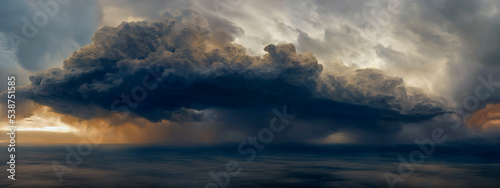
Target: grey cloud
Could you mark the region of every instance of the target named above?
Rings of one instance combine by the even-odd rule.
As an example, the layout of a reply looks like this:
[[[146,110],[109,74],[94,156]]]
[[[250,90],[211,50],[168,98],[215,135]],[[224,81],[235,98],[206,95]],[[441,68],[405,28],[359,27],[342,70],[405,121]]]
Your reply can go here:
[[[60,62],[73,51],[90,42],[90,38],[92,34],[97,28],[97,23],[100,18],[98,8],[94,1],[70,1],[66,4],[62,4],[58,3],[58,10],[54,16],[48,15],[39,4],[48,2],[50,1],[5,1],[0,8],[0,31],[7,36],[15,34],[28,40],[17,45],[17,51],[16,55],[18,63],[21,67],[29,71],[36,71],[45,70],[51,67],[60,66]],[[47,24],[40,26],[33,25],[33,20],[35,13],[42,13],[47,16]],[[32,38],[26,38],[23,34],[22,29],[24,25],[32,25],[38,30]],[[9,42],[3,44],[5,49],[13,49],[15,45]],[[27,19],[28,23],[23,22],[23,18]],[[53,6],[49,8],[53,11]]]
[[[462,103],[464,98],[473,92],[478,83],[476,76],[493,74],[496,82],[499,78],[498,49],[499,1],[409,1],[401,0],[401,13],[392,15],[389,25],[378,32],[370,33],[376,40],[366,41],[364,26],[375,21],[377,11],[387,10],[389,1],[244,1],[231,9],[221,11],[214,3],[223,1],[110,1],[88,2],[72,1],[59,11],[28,45],[20,45],[19,62],[24,67],[15,67],[17,59],[7,50],[0,51],[1,66],[0,77],[14,72],[20,76],[26,73],[25,68],[32,71],[61,66],[62,59],[82,45],[93,43],[80,49],[65,61],[64,67],[38,73],[32,76],[32,85],[21,88],[19,95],[49,106],[58,112],[86,119],[109,115],[111,103],[125,94],[129,95],[134,87],[142,85],[142,78],[150,73],[147,69],[157,70],[164,75],[162,84],[155,91],[147,91],[148,98],[131,111],[131,115],[145,118],[151,121],[169,120],[174,121],[206,121],[212,111],[225,112],[216,118],[225,130],[232,125],[253,126],[268,120],[259,117],[267,117],[269,109],[285,104],[301,109],[301,117],[315,123],[303,123],[291,132],[290,140],[300,137],[312,138],[335,131],[352,131],[367,139],[394,134],[403,122],[413,122],[428,119],[446,110],[441,101],[419,89],[405,86],[412,78],[421,81],[423,87],[430,87],[432,91],[454,99],[456,103]],[[0,32],[6,33],[21,28],[21,16],[31,17],[39,9],[34,1],[20,2],[7,0],[0,12]],[[124,23],[118,27],[105,27],[96,32],[92,41],[91,36],[105,15],[121,20],[137,17],[156,20],[136,23]],[[265,56],[251,56],[251,51],[231,42],[237,39],[255,51],[263,49],[267,44],[290,40],[294,45],[269,45]],[[372,62],[376,58],[384,62],[379,67],[385,72],[375,69],[359,69],[334,63],[340,61],[348,65],[361,65]],[[184,11],[180,19],[166,11],[192,7],[199,9],[203,18],[190,11]],[[496,92],[487,100],[481,102],[481,106],[500,102],[500,93]],[[443,122],[417,123],[414,127],[430,127]],[[113,15],[109,8],[117,8],[124,15]],[[244,31],[237,24],[258,29]],[[363,126],[364,132],[349,129],[357,126]],[[19,78],[20,83],[28,82]]]
[[[339,64],[337,68],[338,72],[325,72],[312,53],[297,53],[294,44],[269,45],[264,49],[268,54],[261,57],[247,55],[244,48],[236,44],[227,43],[227,39],[214,38],[213,27],[199,14],[190,10],[184,10],[158,20],[123,23],[117,27],[104,27],[97,31],[92,38],[92,43],[83,47],[65,60],[63,69],[56,68],[34,74],[30,77],[31,85],[23,87],[20,92],[36,102],[50,107],[57,112],[83,118],[92,118],[104,112],[117,109],[110,109],[111,104],[123,94],[130,94],[134,87],[141,85],[144,77],[154,70],[161,76],[162,82],[158,89],[147,93],[146,99],[130,109],[132,113],[154,122],[163,120],[186,121],[203,120],[203,110],[212,109],[268,109],[284,101],[291,103],[302,109],[305,117],[311,117],[323,113],[332,117],[345,115],[377,119],[415,121],[432,117],[445,111],[445,105],[434,97],[429,96],[415,88],[407,87],[401,78],[391,77],[376,69],[355,69]],[[228,27],[231,35],[237,35],[240,31],[229,23],[219,24]],[[124,101],[117,106],[127,106]]]
[[[420,46],[419,51],[423,54],[428,54],[433,56],[440,55],[448,59],[447,66],[447,73],[451,82],[447,86],[455,99],[460,103],[467,95],[471,94],[478,83],[476,78],[480,75],[485,76],[489,74],[497,75],[500,74],[499,69],[498,45],[499,41],[497,35],[500,30],[500,15],[496,9],[498,9],[500,1],[487,0],[479,1],[452,1],[445,0],[441,1],[429,1],[415,2],[412,8],[405,12],[398,18],[399,30],[414,33],[418,38],[414,40]],[[500,96],[497,92],[482,105],[483,107],[488,103],[500,100]]]
[[[313,13],[321,20],[316,20],[323,26],[318,29],[324,30],[323,35],[315,35],[305,30],[304,24],[300,25],[301,17],[294,17],[291,25],[299,31],[297,42],[297,48],[299,52],[310,51],[317,55],[320,60],[336,60],[341,61],[349,65],[372,66],[373,59],[378,58],[383,63],[374,65],[380,67],[390,75],[403,77],[406,81],[410,80],[429,91],[435,92],[459,103],[468,95],[473,92],[477,82],[477,75],[500,74],[498,52],[499,13],[497,10],[500,4],[498,0],[464,1],[443,0],[439,1],[382,1],[367,2],[349,1],[349,3],[333,1],[313,1],[314,6],[309,7],[300,14]],[[377,24],[377,13],[389,11],[390,15],[387,24],[374,31],[364,29],[367,23]],[[388,5],[394,2],[399,2],[401,11],[397,14],[390,12]],[[496,92],[483,106],[491,102],[500,101],[500,96]],[[331,65],[326,62],[326,69]]]

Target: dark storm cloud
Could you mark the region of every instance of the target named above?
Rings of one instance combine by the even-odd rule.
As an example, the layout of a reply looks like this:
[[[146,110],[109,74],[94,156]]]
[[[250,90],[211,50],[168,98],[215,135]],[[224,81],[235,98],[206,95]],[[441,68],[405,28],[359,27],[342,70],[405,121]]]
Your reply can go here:
[[[207,109],[234,109],[242,112],[268,110],[284,102],[297,105],[304,117],[341,118],[347,117],[386,120],[415,121],[432,117],[445,111],[445,105],[434,97],[429,96],[418,89],[406,86],[401,78],[387,76],[382,71],[375,69],[355,69],[339,64],[336,68],[343,73],[325,72],[312,53],[297,54],[294,44],[267,45],[264,50],[268,53],[261,57],[247,55],[245,49],[237,44],[229,43],[233,36],[243,32],[230,23],[220,23],[214,26],[196,12],[189,10],[170,14],[159,20],[123,23],[117,27],[103,27],[94,34],[91,44],[83,47],[65,60],[63,69],[56,68],[34,74],[30,78],[32,84],[22,88],[20,92],[36,102],[50,107],[57,112],[87,119],[95,117],[104,111],[111,110],[120,111],[121,107],[128,106],[132,113],[143,117],[153,122],[164,120],[183,121],[198,121],[203,119]],[[153,75],[158,76],[161,81],[157,89],[145,93],[137,92],[136,86],[142,86],[144,78],[154,72],[147,83],[152,85]],[[222,34],[216,32],[228,27]],[[128,104],[122,95],[128,95]],[[137,103],[136,98],[142,98],[146,98]]]

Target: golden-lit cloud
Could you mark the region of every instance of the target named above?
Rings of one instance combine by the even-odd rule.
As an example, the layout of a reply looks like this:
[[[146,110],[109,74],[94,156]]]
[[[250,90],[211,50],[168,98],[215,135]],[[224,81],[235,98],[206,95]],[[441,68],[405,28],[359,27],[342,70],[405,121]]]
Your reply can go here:
[[[485,108],[477,111],[471,115],[470,116],[467,121],[467,124],[472,127],[484,129],[487,129],[491,127],[500,127],[500,104],[488,104]]]
[[[212,143],[216,140],[215,124],[209,122],[199,123],[173,123],[168,121],[164,121],[153,123],[143,118],[137,117],[131,117],[121,120],[119,114],[114,114],[105,119],[101,118],[96,118],[87,120],[78,118],[68,115],[56,113],[50,107],[38,105],[33,111],[31,116],[17,119],[17,142],[29,144],[79,143],[82,142],[96,144],[135,144],[158,143],[177,145],[194,144],[207,144]],[[4,124],[0,130],[2,132],[6,132],[8,125]],[[7,142],[7,140],[0,139],[0,142]]]
[[[318,140],[314,140],[313,143],[326,144],[342,144],[353,143],[354,141],[353,137],[351,134],[343,132],[338,132],[331,134],[324,138],[322,138]]]

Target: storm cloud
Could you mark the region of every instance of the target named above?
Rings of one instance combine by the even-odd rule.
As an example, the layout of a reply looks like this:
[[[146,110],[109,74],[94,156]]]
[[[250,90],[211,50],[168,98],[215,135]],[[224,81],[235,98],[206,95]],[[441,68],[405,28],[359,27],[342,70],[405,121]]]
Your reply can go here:
[[[437,97],[428,95],[418,88],[406,86],[403,79],[385,75],[383,71],[376,69],[357,69],[338,63],[333,71],[323,71],[323,67],[312,53],[297,53],[294,44],[267,45],[264,49],[267,53],[263,56],[249,56],[244,47],[231,42],[235,35],[241,34],[242,30],[227,20],[217,25],[217,29],[198,13],[190,9],[166,14],[161,19],[135,22],[124,22],[116,27],[104,27],[98,30],[92,38],[92,43],[81,48],[65,60],[63,68],[56,68],[36,73],[30,77],[31,84],[20,88],[20,96],[24,96],[40,104],[51,107],[56,112],[86,119],[94,118],[107,113],[127,111],[156,123],[163,120],[176,121],[202,121],[209,115],[208,111],[222,109],[244,112],[266,110],[282,104],[292,104],[300,110],[304,117],[340,118],[346,116],[383,120],[419,121],[433,117],[446,111],[446,105]],[[227,28],[224,32],[219,32],[222,26]]]

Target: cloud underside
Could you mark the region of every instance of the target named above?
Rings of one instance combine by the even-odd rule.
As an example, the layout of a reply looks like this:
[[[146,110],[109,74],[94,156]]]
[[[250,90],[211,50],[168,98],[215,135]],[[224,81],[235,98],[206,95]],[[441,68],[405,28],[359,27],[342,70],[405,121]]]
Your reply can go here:
[[[263,56],[250,56],[242,46],[231,42],[235,37],[244,31],[226,20],[209,21],[193,11],[185,10],[171,14],[167,13],[162,19],[146,21],[123,23],[116,27],[104,27],[98,30],[92,38],[92,43],[81,48],[64,61],[64,67],[36,73],[30,77],[31,84],[20,88],[20,95],[32,99],[37,103],[51,107],[56,112],[86,119],[109,115],[109,113],[129,111],[152,122],[158,122],[163,120],[176,121],[201,121],[208,117],[207,111],[221,109],[237,109],[243,111],[256,111],[267,110],[280,105],[288,105],[299,109],[303,117],[341,118],[348,117],[389,120],[416,121],[433,117],[446,111],[444,104],[435,97],[427,95],[418,88],[408,87],[401,78],[387,76],[379,69],[356,69],[338,63],[334,72],[323,71],[323,67],[312,53],[297,53],[294,44],[267,45],[264,50],[268,53]]]

